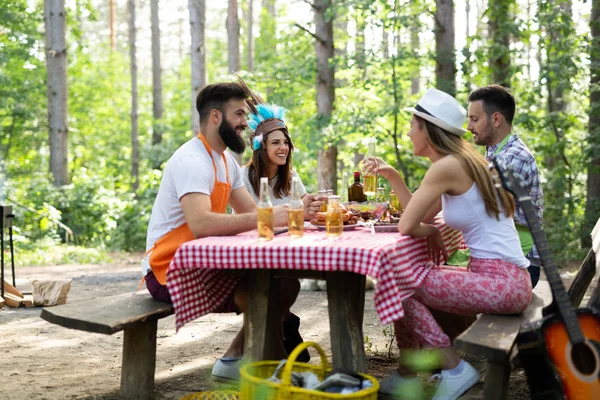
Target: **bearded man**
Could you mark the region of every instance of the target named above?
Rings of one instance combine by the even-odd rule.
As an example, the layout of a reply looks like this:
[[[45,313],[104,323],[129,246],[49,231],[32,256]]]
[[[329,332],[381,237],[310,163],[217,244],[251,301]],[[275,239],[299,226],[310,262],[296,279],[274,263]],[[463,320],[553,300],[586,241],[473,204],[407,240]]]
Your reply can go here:
[[[243,184],[241,168],[226,148],[241,155],[246,146],[243,134],[248,125],[247,118],[250,94],[247,88],[237,83],[216,83],[204,87],[197,96],[196,105],[200,120],[200,132],[176,151],[167,162],[152,211],[147,233],[147,251],[142,267],[147,288],[154,298],[163,302],[172,303],[166,284],[169,264],[179,246],[186,241],[209,236],[232,235],[256,229],[257,223],[257,206]],[[223,380],[234,380],[239,378],[239,370],[244,344],[244,328],[243,326],[222,358],[218,359],[213,369],[213,377]],[[247,283],[242,279],[229,297],[215,312],[245,312],[248,305]],[[289,308],[295,301],[300,287],[297,279],[282,279],[280,297],[283,313],[282,317],[284,326],[290,315]],[[287,205],[274,207],[274,226],[287,226],[288,216]],[[226,214],[228,204],[234,210],[233,214]],[[302,340],[298,333],[296,341]]]

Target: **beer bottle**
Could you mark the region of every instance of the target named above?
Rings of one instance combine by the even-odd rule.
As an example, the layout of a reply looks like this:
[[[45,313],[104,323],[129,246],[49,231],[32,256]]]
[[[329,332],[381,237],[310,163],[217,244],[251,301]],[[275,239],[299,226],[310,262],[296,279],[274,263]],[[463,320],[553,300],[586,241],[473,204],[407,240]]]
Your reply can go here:
[[[304,204],[300,196],[300,182],[298,177],[293,177],[292,180],[291,193],[289,205],[288,223],[289,227],[289,235],[296,238],[303,237],[304,229]]]
[[[268,178],[263,176],[260,180],[260,190],[258,206],[257,227],[260,241],[268,241],[273,239],[274,235],[274,225],[273,206],[270,199]]]

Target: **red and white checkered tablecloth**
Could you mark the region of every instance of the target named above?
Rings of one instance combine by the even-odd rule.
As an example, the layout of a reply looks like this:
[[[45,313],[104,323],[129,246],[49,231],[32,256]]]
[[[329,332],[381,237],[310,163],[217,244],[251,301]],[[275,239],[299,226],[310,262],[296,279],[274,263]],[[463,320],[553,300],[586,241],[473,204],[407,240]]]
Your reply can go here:
[[[295,239],[286,234],[279,235],[269,242],[259,242],[256,230],[234,236],[208,237],[184,243],[177,251],[168,270],[167,285],[175,309],[177,329],[192,320],[216,310],[227,298],[240,278],[223,273],[224,269],[276,269],[353,272],[374,277],[377,281],[375,296],[375,306],[382,324],[387,324],[403,316],[402,300],[411,296],[426,276],[433,264],[426,253],[425,239],[402,236],[398,233],[370,233],[370,228],[359,227],[352,231],[345,231],[341,237],[327,240],[325,231],[306,230],[303,238]],[[462,234],[446,226],[439,218],[435,224],[440,229],[449,254],[462,244]]]

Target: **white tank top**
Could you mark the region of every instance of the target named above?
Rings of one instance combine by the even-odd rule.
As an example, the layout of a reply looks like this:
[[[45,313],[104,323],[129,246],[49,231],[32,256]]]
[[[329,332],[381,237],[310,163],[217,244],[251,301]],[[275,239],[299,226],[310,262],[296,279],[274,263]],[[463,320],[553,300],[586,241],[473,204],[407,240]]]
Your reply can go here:
[[[486,259],[501,259],[516,265],[521,268],[528,268],[529,262],[522,253],[518,235],[512,218],[508,218],[501,212],[499,216],[499,220],[487,214],[483,199],[477,186],[474,182],[472,187],[466,192],[461,195],[454,196],[446,194],[442,194],[442,207],[444,219],[447,225],[454,229],[460,230],[469,249],[472,257]]]

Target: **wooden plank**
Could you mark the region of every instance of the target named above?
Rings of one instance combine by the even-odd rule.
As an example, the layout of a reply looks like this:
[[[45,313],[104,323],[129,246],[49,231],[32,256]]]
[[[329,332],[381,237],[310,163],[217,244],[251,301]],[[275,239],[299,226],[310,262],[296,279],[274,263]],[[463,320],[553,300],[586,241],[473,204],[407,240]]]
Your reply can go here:
[[[506,360],[520,329],[521,319],[519,315],[512,316],[506,315],[498,315],[482,314],[472,326],[455,340],[454,345],[457,348],[467,352],[475,352],[480,356],[488,357],[488,360],[498,362]]]
[[[278,296],[280,289],[280,281],[273,278],[273,272],[269,270],[251,270],[248,275],[248,289],[249,293],[248,308],[246,313],[245,348],[245,355],[250,361],[277,360],[288,357],[283,346],[282,337],[281,311]]]
[[[364,338],[362,329],[364,313],[365,283],[366,276],[348,272],[326,272],[328,304],[330,327],[331,346],[334,368],[342,368],[358,372],[366,372],[366,357],[364,347]]]
[[[508,385],[510,374],[510,365],[508,362],[498,363],[492,363],[488,362],[484,384],[483,395],[483,399],[490,400],[503,400],[507,398],[508,390]]]
[[[482,314],[473,325],[456,339],[454,343],[457,348],[467,352],[475,351],[480,355],[488,357],[489,360],[499,362],[507,359],[522,325],[527,324],[542,318],[542,309],[547,306],[552,302],[552,296],[549,285],[547,281],[540,281],[534,290],[532,301],[522,315],[500,315]]]
[[[21,297],[16,296],[10,293],[6,292],[4,298],[6,305],[13,308],[17,308],[21,306],[23,302],[23,298]]]
[[[156,357],[156,346],[157,320],[149,320],[144,323],[135,325],[125,329],[124,336],[124,342],[122,364],[120,395],[122,399],[133,400],[154,399],[154,384]]]
[[[68,328],[106,334],[111,334],[126,329],[134,324],[151,320],[156,320],[173,314],[174,310],[172,305],[155,300],[147,291],[142,293],[130,293],[51,307],[44,307],[40,316],[47,321]]]
[[[23,298],[23,294],[17,289],[6,281],[3,281],[4,289],[5,293],[9,293],[14,295],[15,296]]]
[[[552,302],[553,298],[550,286],[548,282],[544,280],[540,280],[533,291],[533,297],[531,302],[527,309],[524,312],[522,316],[522,326],[526,325],[543,318],[542,312],[545,307],[549,306]]]
[[[24,295],[23,298],[23,303],[26,308],[30,308],[34,307],[33,296],[34,295],[30,294],[28,295]]]
[[[595,274],[595,263],[596,261],[594,251],[590,249],[585,259],[581,265],[577,274],[570,286],[568,292],[569,297],[574,307],[579,307],[587,289]]]
[[[3,297],[0,297],[0,309],[2,309],[4,307],[5,301]]]

